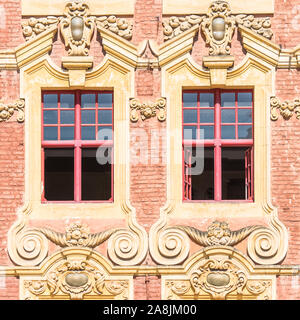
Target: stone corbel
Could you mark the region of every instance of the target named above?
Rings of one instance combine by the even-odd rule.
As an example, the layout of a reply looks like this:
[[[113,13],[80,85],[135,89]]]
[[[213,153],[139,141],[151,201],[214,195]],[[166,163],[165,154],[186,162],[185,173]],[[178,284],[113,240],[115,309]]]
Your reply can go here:
[[[86,73],[87,70],[92,68],[93,66],[93,57],[74,56],[70,56],[68,57],[63,57],[62,60],[62,64],[63,68],[67,69],[69,74],[69,83],[70,87],[80,87],[85,85]]]
[[[211,86],[213,87],[217,87],[221,85],[225,85],[226,83],[227,73],[228,69],[232,67],[234,63],[234,57],[229,55],[225,56],[221,55],[223,56],[207,56],[203,57],[203,63],[204,67],[208,68],[210,72],[210,76]]]

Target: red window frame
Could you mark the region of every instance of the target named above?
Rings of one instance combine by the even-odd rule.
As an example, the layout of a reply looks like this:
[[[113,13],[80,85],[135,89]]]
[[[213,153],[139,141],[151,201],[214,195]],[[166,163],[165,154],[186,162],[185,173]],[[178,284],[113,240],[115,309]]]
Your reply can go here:
[[[41,118],[42,128],[41,133],[42,145],[42,154],[41,158],[42,164],[42,183],[43,187],[41,199],[42,203],[105,203],[114,201],[114,193],[113,182],[114,178],[113,143],[114,138],[113,134],[114,130],[114,98],[113,91],[79,90],[58,90],[52,91],[46,90],[42,92],[42,107]],[[96,148],[103,146],[112,148],[111,153],[111,198],[108,200],[81,200],[81,186],[82,182],[81,175],[81,166],[82,148]],[[74,149],[74,200],[54,201],[56,200],[47,200],[44,193],[45,191],[44,185],[45,177],[44,163],[45,159],[44,150],[46,148],[63,148]],[[103,127],[107,126],[112,128],[112,140],[81,140],[81,128],[85,126],[93,126],[93,124],[81,124],[81,94],[96,94],[96,104],[95,108],[84,108],[84,110],[95,110],[95,122],[96,138],[97,136],[97,130],[99,126]],[[63,124],[64,127],[74,127],[74,140],[60,140],[60,130],[61,125],[60,120],[60,94],[74,94],[75,98],[74,108],[69,108],[66,110],[75,110],[75,115],[74,124]],[[58,110],[58,124],[49,124],[45,125],[44,122],[43,111],[45,110],[44,105],[44,94],[58,94],[58,107],[49,109],[50,110]],[[99,108],[98,99],[98,94],[104,94],[107,93],[112,94],[112,108],[105,108],[101,107],[101,110],[112,110],[112,124],[98,124],[98,112]],[[58,140],[44,140],[44,126],[50,127],[53,126],[58,126]]]
[[[254,175],[254,165],[253,161],[254,157],[254,99],[253,90],[250,89],[246,90],[232,90],[214,89],[212,90],[184,90],[182,96],[182,146],[183,150],[182,154],[183,184],[183,188],[182,193],[184,202],[254,202]],[[184,150],[184,146],[193,147],[201,146],[214,148],[214,200],[192,200],[192,181],[190,173],[191,169],[190,162],[185,162],[185,152],[190,152],[186,155],[190,160],[191,154],[190,155],[191,149]],[[246,147],[250,148],[245,153],[245,181],[246,195],[247,199],[229,200],[222,200],[222,147]],[[184,139],[184,127],[190,125],[185,123],[184,122],[184,110],[189,109],[196,109],[195,107],[184,107],[183,94],[186,93],[197,93],[197,122],[197,129],[200,129],[200,93],[209,93],[214,94],[214,123],[205,123],[205,125],[214,125],[214,139],[192,139]],[[221,122],[221,93],[235,93],[235,107],[231,107],[235,109],[235,123],[225,124]],[[252,93],[252,123],[246,123],[238,122],[238,110],[239,110],[237,97],[238,93]],[[221,139],[221,125],[235,125],[235,135],[236,139]],[[249,125],[252,124],[252,139],[238,139],[238,125]]]

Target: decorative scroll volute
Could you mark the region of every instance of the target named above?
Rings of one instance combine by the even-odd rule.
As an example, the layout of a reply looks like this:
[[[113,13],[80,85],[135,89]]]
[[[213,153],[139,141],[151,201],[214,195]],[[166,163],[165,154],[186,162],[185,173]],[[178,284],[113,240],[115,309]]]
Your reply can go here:
[[[208,16],[204,18],[202,22],[201,27],[206,39],[206,43],[210,45],[209,52],[210,55],[226,55],[230,54],[230,46],[235,28],[236,24],[235,20],[231,13],[229,5],[226,1],[215,1],[210,5],[209,10]]]
[[[15,103],[4,104],[0,102],[0,122],[6,121],[8,120],[14,115],[15,111],[18,111],[18,115],[17,120],[19,122],[23,122],[25,118],[24,113],[25,101],[22,99],[20,99],[14,102]]]
[[[166,119],[166,99],[164,98],[160,98],[154,103],[141,103],[139,100],[135,99],[131,99],[130,102],[130,107],[131,111],[130,114],[130,118],[132,122],[137,122],[139,118],[139,114],[141,115],[140,116],[143,121],[152,117],[158,116],[156,117],[160,121],[165,121]]]
[[[280,102],[280,100],[276,97],[271,97],[270,103],[271,105],[271,120],[276,121],[279,117],[279,113],[285,120],[289,120],[295,113],[296,119],[300,120],[300,99],[296,99],[293,101],[288,101]]]
[[[61,19],[60,25],[60,29],[65,42],[65,45],[68,50],[68,54],[71,56],[87,56],[94,30],[94,25],[95,17],[88,17],[88,11],[89,7],[86,3],[79,1],[74,1],[66,4],[65,17]]]

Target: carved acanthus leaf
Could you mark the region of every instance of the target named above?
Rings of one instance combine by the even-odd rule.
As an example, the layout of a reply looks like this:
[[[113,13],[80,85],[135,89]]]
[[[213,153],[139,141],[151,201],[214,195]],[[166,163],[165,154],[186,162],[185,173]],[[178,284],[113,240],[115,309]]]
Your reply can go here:
[[[78,246],[85,247],[94,248],[98,246],[108,239],[111,235],[120,230],[120,229],[115,228],[93,234],[90,234],[87,226],[75,223],[66,228],[66,233],[62,233],[54,231],[48,228],[40,228],[36,230],[40,232],[45,235],[47,239],[51,241],[55,244],[61,247],[65,247]]]
[[[131,113],[130,114],[130,118],[132,122],[137,122],[139,118],[138,110],[142,119],[143,120],[157,116],[158,120],[161,121],[165,121],[166,119],[166,99],[164,98],[160,98],[154,103],[142,103],[136,99],[131,99],[130,102]]]
[[[112,16],[106,17],[108,16],[101,16],[103,17],[96,18],[96,27],[100,26],[122,37],[127,40],[131,40],[132,36],[132,31],[133,27],[132,23],[128,22],[125,18],[117,18],[116,16]]]
[[[236,231],[232,231],[228,228],[228,224],[225,222],[214,221],[209,227],[207,231],[202,231],[193,227],[187,226],[176,226],[173,228],[177,228],[185,232],[191,239],[193,241],[199,245],[206,247],[209,246],[220,245],[229,246],[233,246],[244,240],[247,237],[255,230],[262,227],[260,226],[249,226]]]
[[[289,120],[295,113],[297,119],[299,120],[300,118],[300,99],[296,99],[293,101],[288,101],[280,102],[280,100],[276,97],[271,97],[270,103],[271,105],[271,120],[276,121],[279,117],[279,113],[285,120]]]
[[[18,115],[17,120],[19,122],[23,122],[25,118],[24,113],[25,102],[24,99],[18,99],[20,100],[16,100],[14,103],[4,104],[0,102],[0,122],[9,120],[13,115],[15,111],[18,111]]]

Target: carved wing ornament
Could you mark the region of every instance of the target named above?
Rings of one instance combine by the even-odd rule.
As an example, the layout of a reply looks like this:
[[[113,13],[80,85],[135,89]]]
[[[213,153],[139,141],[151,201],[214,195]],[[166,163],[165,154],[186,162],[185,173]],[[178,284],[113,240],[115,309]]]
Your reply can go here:
[[[67,227],[65,233],[56,232],[48,228],[40,228],[36,230],[40,232],[49,240],[55,244],[61,247],[65,247],[78,246],[85,247],[94,248],[98,246],[110,238],[110,236],[121,229],[114,228],[108,230],[93,234],[89,233],[89,228],[85,225],[75,223]]]
[[[202,231],[193,227],[189,226],[175,226],[173,227],[181,230],[185,232],[190,238],[193,241],[197,244],[205,247],[210,246],[218,245],[227,246],[234,246],[246,238],[254,231],[262,226],[249,226],[235,231],[231,231],[228,226],[226,222],[215,221],[209,226],[207,231]]]

